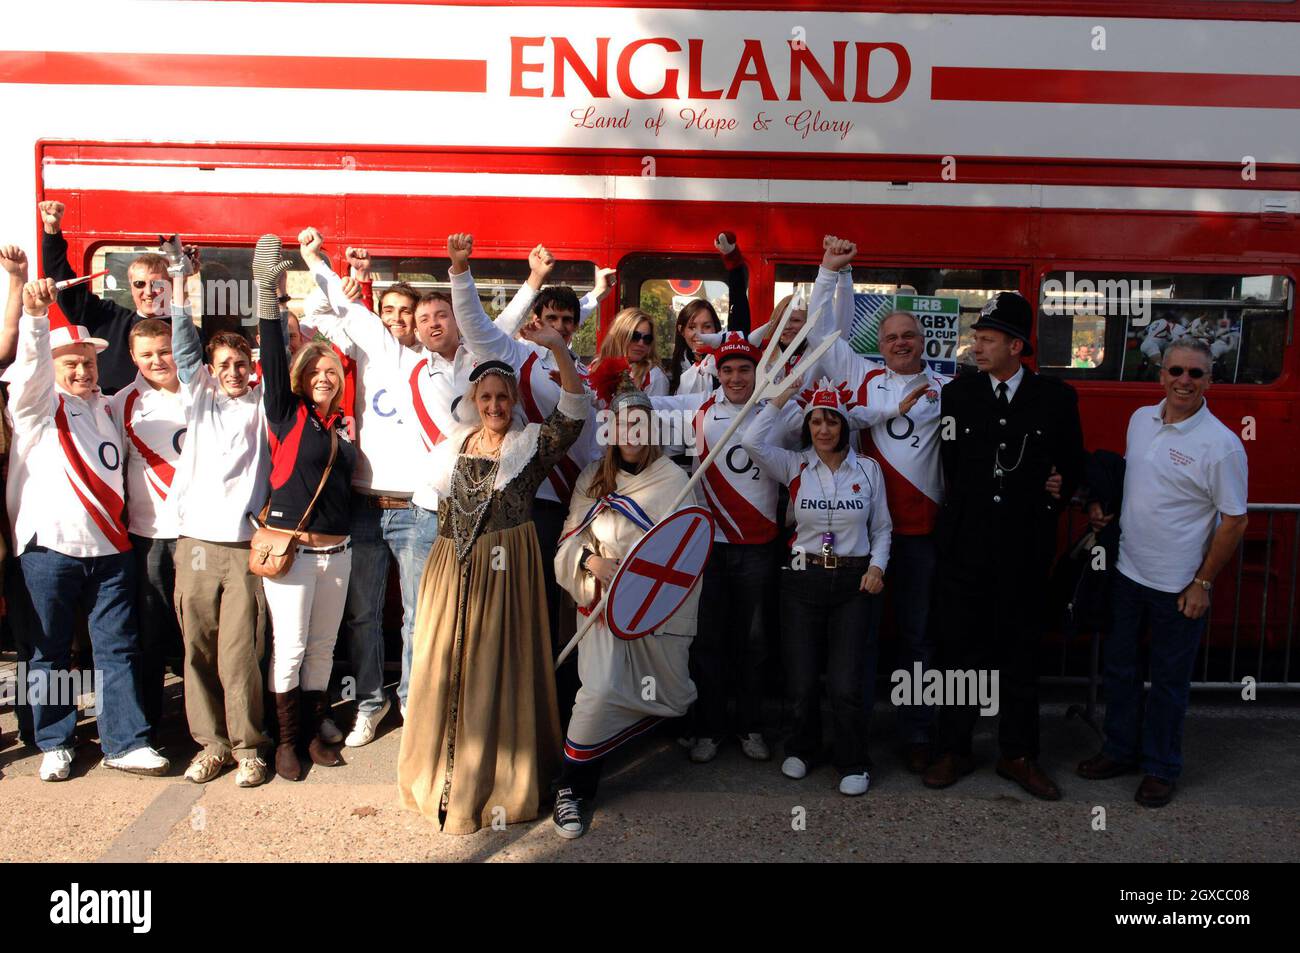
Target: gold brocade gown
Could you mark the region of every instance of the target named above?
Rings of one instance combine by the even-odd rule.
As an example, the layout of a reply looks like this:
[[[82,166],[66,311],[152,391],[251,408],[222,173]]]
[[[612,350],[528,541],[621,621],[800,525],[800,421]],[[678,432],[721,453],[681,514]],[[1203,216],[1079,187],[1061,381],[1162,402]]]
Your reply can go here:
[[[469,834],[502,818],[506,824],[536,819],[543,793],[557,771],[562,748],[542,559],[530,511],[537,488],[579,435],[585,423],[556,411],[541,425],[533,458],[505,486],[493,490],[494,459],[459,454],[449,496],[440,501],[438,536],[428,558],[419,589],[408,702],[398,765],[400,803],[436,822],[445,833]]]

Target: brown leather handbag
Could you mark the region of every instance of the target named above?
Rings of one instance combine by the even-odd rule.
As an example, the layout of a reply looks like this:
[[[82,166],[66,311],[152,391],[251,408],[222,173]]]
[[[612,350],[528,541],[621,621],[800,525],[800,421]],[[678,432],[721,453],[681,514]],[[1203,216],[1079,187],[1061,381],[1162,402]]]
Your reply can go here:
[[[320,495],[325,486],[337,456],[338,442],[337,431],[331,427],[331,448],[330,457],[314,496],[305,510],[296,529],[291,534],[283,530],[271,528],[266,525],[270,502],[269,496],[258,518],[258,524],[251,541],[249,568],[252,574],[265,578],[278,578],[288,572],[293,562],[300,536]]]

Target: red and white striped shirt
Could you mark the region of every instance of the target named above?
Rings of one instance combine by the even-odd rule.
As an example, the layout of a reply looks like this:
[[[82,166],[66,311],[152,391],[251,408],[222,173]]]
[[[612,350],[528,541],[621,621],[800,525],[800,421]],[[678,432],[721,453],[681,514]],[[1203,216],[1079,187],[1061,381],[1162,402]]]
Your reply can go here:
[[[174,478],[188,426],[189,408],[188,389],[179,386],[175,393],[153,387],[141,374],[133,382],[110,399],[111,412],[118,427],[126,457],[126,481],[128,528],[134,535],[154,539],[173,539],[179,535],[179,521],[176,497],[171,492]]]
[[[110,412],[109,399],[97,391],[85,400],[56,387],[48,317],[24,314],[20,321],[16,359],[3,377],[10,384],[8,412],[14,433],[6,492],[7,505],[17,551],[21,553],[32,543],[77,559],[104,556],[130,551],[125,518],[121,437]]]
[[[857,406],[850,411],[851,418],[866,428],[859,432],[860,450],[878,462],[883,472],[894,532],[903,535],[924,535],[932,531],[943,499],[943,481],[940,457],[940,391],[951,379],[927,369],[915,375],[900,375],[885,367],[869,371],[858,386],[855,396]],[[933,390],[922,396],[905,416],[899,416],[898,407],[902,400],[928,379]]]

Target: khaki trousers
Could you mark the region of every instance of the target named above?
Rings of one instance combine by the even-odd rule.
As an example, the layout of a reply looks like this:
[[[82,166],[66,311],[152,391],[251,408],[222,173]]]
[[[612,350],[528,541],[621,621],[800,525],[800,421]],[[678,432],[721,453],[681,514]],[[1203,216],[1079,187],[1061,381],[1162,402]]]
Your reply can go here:
[[[182,537],[178,539],[175,560],[176,583],[175,606],[185,645],[184,681],[186,712],[191,735],[204,749],[204,754],[222,756],[232,752],[239,759],[258,756],[258,748],[268,742],[263,730],[263,683],[261,664],[265,649],[266,610],[260,579],[248,572],[249,543],[217,543]]]

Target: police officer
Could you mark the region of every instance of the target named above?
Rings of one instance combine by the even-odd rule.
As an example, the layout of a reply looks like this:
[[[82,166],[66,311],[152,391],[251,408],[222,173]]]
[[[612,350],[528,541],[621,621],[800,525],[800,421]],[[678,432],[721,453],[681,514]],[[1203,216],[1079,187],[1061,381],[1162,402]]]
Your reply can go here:
[[[938,758],[922,778],[932,788],[947,787],[972,770],[971,734],[981,709],[992,714],[994,698],[1000,713],[998,775],[1015,781],[1036,798],[1059,800],[1060,791],[1038,765],[1039,739],[1036,657],[1041,634],[1042,600],[1054,554],[1059,512],[1081,476],[1085,458],[1075,390],[1056,378],[1040,376],[1021,363],[1031,353],[1031,305],[1018,293],[1002,292],[990,301],[975,324],[973,353],[980,373],[959,377],[941,391],[941,456],[947,490],[937,526],[940,560],[936,593],[941,663],[946,672],[974,670],[984,702],[946,689],[938,724]],[[996,695],[992,693],[992,672],[997,671]],[[957,686],[959,681],[945,677],[945,685]]]

